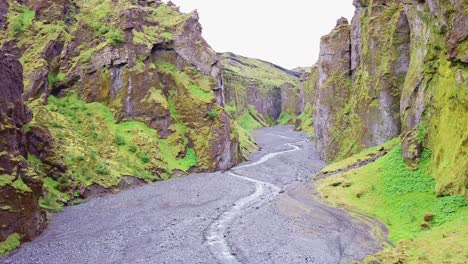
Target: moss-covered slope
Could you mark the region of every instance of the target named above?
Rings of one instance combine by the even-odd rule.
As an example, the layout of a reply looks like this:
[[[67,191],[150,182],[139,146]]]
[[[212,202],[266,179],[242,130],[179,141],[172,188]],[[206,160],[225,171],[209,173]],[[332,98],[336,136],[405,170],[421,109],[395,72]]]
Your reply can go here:
[[[367,259],[366,263],[465,263],[468,244],[466,237],[468,228],[465,224],[468,220],[468,200],[461,195],[440,197],[436,196],[434,189],[436,183],[428,173],[431,162],[431,154],[429,150],[425,150],[420,161],[418,170],[412,171],[404,162],[402,155],[402,147],[398,138],[381,146],[372,148],[339,162],[332,164],[324,169],[318,176],[322,178],[326,175],[336,174],[321,180],[317,183],[317,187],[325,200],[333,205],[346,208],[375,217],[387,226],[389,230],[389,240],[395,244],[396,248],[388,247],[382,252]]]
[[[300,84],[300,79],[301,73],[285,69],[281,67],[265,61],[245,57],[230,53],[221,54],[221,59],[223,66],[223,77],[225,89],[225,98],[228,112],[239,121],[242,126],[248,130],[275,124],[276,122],[284,124],[294,122],[295,117],[300,113],[302,106],[302,102]]]

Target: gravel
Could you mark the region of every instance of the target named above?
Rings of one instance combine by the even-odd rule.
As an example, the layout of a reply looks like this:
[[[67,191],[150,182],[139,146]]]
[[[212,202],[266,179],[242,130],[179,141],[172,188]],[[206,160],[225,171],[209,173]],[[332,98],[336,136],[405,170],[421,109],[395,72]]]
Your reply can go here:
[[[0,263],[22,264],[89,263],[280,263],[345,263],[355,260],[362,260],[365,256],[380,251],[382,242],[377,239],[370,225],[348,215],[345,211],[326,206],[317,199],[311,176],[327,164],[320,160],[312,142],[308,141],[303,133],[294,132],[290,126],[279,126],[253,131],[254,136],[262,150],[252,154],[251,160],[227,172],[195,174],[150,185],[95,199],[84,204],[66,208],[63,212],[54,215],[46,231],[37,240],[25,244],[19,249],[0,259]]]

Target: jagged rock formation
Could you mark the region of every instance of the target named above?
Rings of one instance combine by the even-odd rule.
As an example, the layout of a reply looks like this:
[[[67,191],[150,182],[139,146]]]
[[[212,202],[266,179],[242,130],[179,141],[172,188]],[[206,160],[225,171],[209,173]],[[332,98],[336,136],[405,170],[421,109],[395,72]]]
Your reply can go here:
[[[4,241],[8,238],[19,241],[21,233],[23,242],[33,239],[44,227],[45,215],[40,209],[38,203],[38,199],[42,192],[42,182],[33,175],[28,168],[27,157],[26,134],[23,126],[30,121],[32,117],[31,111],[22,101],[23,84],[22,77],[22,67],[18,60],[18,55],[16,51],[10,47],[4,47],[0,52],[0,105],[0,227],[0,241]]]
[[[151,0],[82,0],[16,1],[11,0],[0,3],[0,45],[17,48],[21,64],[2,52],[1,68],[2,80],[11,79],[12,84],[2,82],[2,140],[8,143],[1,146],[4,153],[1,161],[2,173],[1,194],[2,212],[10,216],[0,218],[3,224],[0,241],[17,232],[23,240],[31,239],[42,227],[44,214],[39,208],[54,211],[60,210],[63,206],[93,195],[117,191],[130,185],[166,179],[173,176],[198,171],[226,170],[241,160],[246,152],[255,148],[248,135],[224,111],[222,68],[218,57],[202,37],[197,13],[182,14],[175,5]],[[22,104],[21,95],[35,116]],[[24,189],[20,192],[15,188],[16,184]],[[23,204],[21,209],[14,207],[19,203]],[[21,127],[30,121],[25,130]]]
[[[403,142],[403,156],[410,166],[416,167],[423,147],[432,150],[432,164],[430,171],[436,180],[437,194],[465,194],[468,186],[468,160],[466,156],[468,149],[468,94],[467,44],[468,40],[467,26],[468,21],[467,2],[458,0],[430,1],[369,1],[357,0],[353,2],[357,9],[350,26],[344,18],[339,20],[335,29],[328,35],[322,38],[321,49],[318,65],[313,68],[304,91],[306,106],[303,112],[308,118],[298,118],[309,123],[298,122],[297,127],[308,130],[314,136],[322,150],[323,157],[328,161],[341,159],[368,147],[378,145],[401,134]]]
[[[271,125],[278,121],[285,123],[292,120],[301,110],[302,99],[300,96],[300,91],[299,78],[302,73],[289,70],[265,61],[249,58],[230,53],[225,53],[220,55],[224,67],[223,71],[225,91],[226,108],[245,128],[250,129]]]

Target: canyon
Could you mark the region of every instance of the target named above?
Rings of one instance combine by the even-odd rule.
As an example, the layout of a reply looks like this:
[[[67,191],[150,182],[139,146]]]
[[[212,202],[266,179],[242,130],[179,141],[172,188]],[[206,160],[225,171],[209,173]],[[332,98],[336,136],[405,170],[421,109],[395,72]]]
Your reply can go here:
[[[198,13],[183,14],[173,3],[154,0],[89,0],[9,1],[0,2],[0,80],[0,161],[0,255],[30,242],[2,259],[0,263],[60,263],[71,256],[93,263],[103,258],[103,252],[118,248],[107,263],[150,263],[156,259],[164,263],[240,263],[339,263],[354,261],[383,263],[461,263],[467,257],[468,179],[468,5],[464,0],[421,1],[354,0],[355,12],[353,19],[339,18],[332,32],[322,37],[318,61],[309,68],[286,69],[272,63],[231,53],[216,53],[204,39]],[[101,225],[89,226],[95,213],[102,214]],[[85,257],[76,248],[91,250]],[[108,240],[99,248],[91,248]],[[132,247],[141,240],[141,247]],[[159,253],[150,256],[148,250]]]

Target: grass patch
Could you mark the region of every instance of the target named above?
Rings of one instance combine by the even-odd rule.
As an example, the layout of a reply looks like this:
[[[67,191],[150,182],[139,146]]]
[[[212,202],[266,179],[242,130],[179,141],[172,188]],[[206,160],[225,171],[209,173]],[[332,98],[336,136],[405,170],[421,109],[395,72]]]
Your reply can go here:
[[[248,113],[244,113],[239,119],[239,123],[242,128],[248,131],[249,131],[264,127],[258,122],[258,121],[253,118],[251,114],[247,112]]]
[[[212,91],[206,91],[195,85],[189,85],[188,87],[187,85],[187,89],[192,95],[192,96],[201,101],[206,103],[210,103],[211,102],[215,99]]]
[[[213,109],[209,111],[208,114],[209,119],[214,120],[218,118],[218,112],[214,109]]]
[[[124,43],[125,42],[125,38],[122,30],[118,29],[110,29],[105,35],[107,40],[110,45],[114,46],[118,46]]]
[[[48,81],[49,87],[54,87],[57,82],[62,82],[66,79],[66,75],[63,73],[59,73],[57,74],[49,74],[48,77]]]
[[[396,138],[390,141],[389,141],[382,145],[369,148],[357,154],[350,157],[334,163],[330,164],[322,169],[321,173],[332,173],[346,168],[354,165],[362,161],[373,158],[377,154],[382,151],[389,151],[401,142],[399,138]]]
[[[39,199],[39,205],[43,208],[53,212],[60,212],[63,208],[63,204],[69,201],[71,197],[69,194],[63,193],[59,190],[61,183],[49,177],[43,178],[44,185],[43,185],[46,192],[44,196]]]
[[[13,187],[17,190],[23,192],[32,192],[32,191],[23,181],[21,177],[17,177],[19,178],[10,185]]]
[[[326,201],[336,206],[348,208],[375,217],[384,223],[389,229],[389,239],[396,244],[396,248],[388,248],[381,252],[366,259],[365,263],[371,263],[376,260],[380,263],[394,262],[403,263],[443,263],[447,261],[451,263],[465,263],[468,244],[468,228],[465,224],[468,220],[468,200],[461,195],[453,196],[437,197],[435,193],[435,180],[427,174],[431,164],[431,152],[426,149],[423,153],[419,170],[411,171],[404,162],[401,153],[401,145],[397,144],[388,154],[372,163],[356,169],[329,177],[318,182],[316,186]],[[334,170],[344,167],[366,157],[377,148],[372,148],[328,167],[323,170]],[[395,139],[383,145],[387,148],[395,144]]]
[[[10,235],[9,235],[7,239],[4,242],[0,243],[0,256],[2,256],[11,251],[15,249],[20,246],[20,242],[21,238],[19,234],[15,233]]]
[[[29,26],[31,26],[35,17],[35,12],[24,5],[21,5],[20,8],[21,12],[19,12],[15,15],[10,18],[10,25],[12,32],[13,30],[13,35],[16,35],[23,32],[27,30]]]
[[[468,227],[465,225],[468,220],[468,209],[466,206],[459,209],[445,224],[433,227],[419,234],[416,238],[409,240],[404,240],[397,244],[395,248],[388,247],[383,251],[373,256],[367,258],[363,263],[375,263],[376,260],[379,263],[442,263],[465,264],[467,259],[466,250],[468,247]]]
[[[277,120],[277,123],[281,125],[283,125],[292,124],[295,120],[295,116],[287,113],[282,112]]]
[[[389,239],[395,243],[403,239],[412,239],[424,231],[421,225],[424,221],[424,216],[429,213],[433,214],[433,219],[429,225],[434,226],[441,225],[452,219],[458,209],[467,205],[467,200],[460,196],[446,197],[435,197],[435,180],[425,172],[430,164],[430,152],[425,149],[419,170],[411,171],[404,162],[401,153],[401,145],[396,145],[388,154],[374,162],[360,168],[326,178],[318,183],[318,188],[330,203],[339,206],[344,206],[374,216],[386,224],[390,230]],[[349,186],[345,188],[343,184],[335,188],[337,182],[346,182]],[[358,157],[364,155],[358,153]]]
[[[313,125],[313,121],[312,117],[313,113],[313,109],[312,104],[308,102],[305,106],[303,112],[297,117],[296,122],[296,129],[306,132],[307,136],[311,138],[315,135],[315,131]]]

